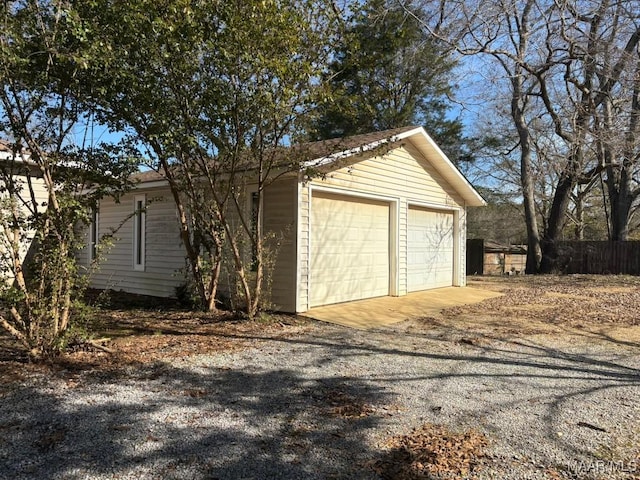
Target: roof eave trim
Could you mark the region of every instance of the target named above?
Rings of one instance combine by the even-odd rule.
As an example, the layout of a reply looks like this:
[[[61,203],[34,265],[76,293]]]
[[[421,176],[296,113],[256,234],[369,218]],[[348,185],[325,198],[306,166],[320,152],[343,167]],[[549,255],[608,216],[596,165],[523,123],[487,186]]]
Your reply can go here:
[[[408,136],[414,135],[421,130],[424,131],[421,126],[416,128],[385,138],[356,147],[338,152],[330,155],[318,157],[309,161],[303,162],[303,168],[326,166],[339,160],[353,156],[357,154],[373,150],[385,144],[394,143],[407,137]]]
[[[343,159],[351,157],[358,154],[373,150],[378,147],[388,142],[389,141],[385,139],[361,146],[339,152],[329,155],[315,158],[315,159],[303,162],[302,167],[303,169],[307,168],[320,167],[328,165]]]
[[[467,203],[467,206],[486,206],[487,203],[467,179],[433,140],[422,127],[416,129],[399,135],[406,135],[407,137],[411,135],[420,134],[426,139],[442,160],[454,175],[461,181],[465,188],[466,192],[460,192]]]
[[[444,164],[457,178],[462,184],[465,190],[460,193],[468,206],[485,206],[487,203],[458,169],[427,133],[423,127],[417,127],[401,133],[354,148],[341,151],[330,155],[317,158],[303,163],[303,168],[318,167],[329,165],[337,161],[362,153],[373,150],[387,143],[394,143],[418,135],[424,138],[436,152]]]

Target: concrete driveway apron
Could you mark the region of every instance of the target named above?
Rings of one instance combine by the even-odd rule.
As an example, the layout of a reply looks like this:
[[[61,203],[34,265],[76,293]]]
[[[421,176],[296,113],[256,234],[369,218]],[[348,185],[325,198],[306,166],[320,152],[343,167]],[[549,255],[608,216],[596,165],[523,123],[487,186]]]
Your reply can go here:
[[[386,296],[313,308],[301,315],[314,319],[359,329],[369,329],[397,323],[409,319],[436,315],[446,308],[473,303],[477,303],[489,298],[493,298],[502,295],[497,292],[482,289],[467,287],[447,287],[411,293],[405,296],[395,297]]]

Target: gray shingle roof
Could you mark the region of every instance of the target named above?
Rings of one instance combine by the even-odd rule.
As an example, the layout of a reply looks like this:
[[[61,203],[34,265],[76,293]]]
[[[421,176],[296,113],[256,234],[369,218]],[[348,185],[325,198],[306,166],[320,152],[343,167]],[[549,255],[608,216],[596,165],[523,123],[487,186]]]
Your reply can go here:
[[[284,147],[278,148],[275,157],[276,163],[286,164],[287,160],[306,161],[320,160],[344,152],[349,152],[359,148],[378,143],[383,143],[402,133],[413,130],[420,127],[412,126],[398,128],[341,138],[332,139],[303,143],[288,147]],[[165,176],[161,173],[151,170],[135,173],[132,177],[133,180],[142,183],[164,180]]]

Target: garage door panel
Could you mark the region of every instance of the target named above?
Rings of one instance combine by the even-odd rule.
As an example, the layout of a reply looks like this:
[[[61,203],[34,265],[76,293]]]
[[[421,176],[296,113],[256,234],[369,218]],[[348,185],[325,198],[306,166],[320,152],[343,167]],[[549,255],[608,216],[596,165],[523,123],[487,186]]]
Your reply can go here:
[[[389,295],[389,204],[370,200],[359,199],[324,193],[314,193],[312,200],[311,223],[311,306],[316,306],[378,296]]]
[[[453,229],[453,213],[415,208],[410,208],[408,216],[408,234],[407,257],[408,291],[416,291],[453,285],[453,260],[454,252]]]

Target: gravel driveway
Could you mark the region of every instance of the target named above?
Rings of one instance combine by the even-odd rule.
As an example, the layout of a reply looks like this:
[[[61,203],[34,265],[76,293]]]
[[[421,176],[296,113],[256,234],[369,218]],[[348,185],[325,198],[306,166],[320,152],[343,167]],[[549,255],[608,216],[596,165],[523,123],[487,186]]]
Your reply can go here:
[[[609,341],[587,342],[530,336],[517,341],[471,337],[408,323],[396,327],[364,332],[315,323],[303,333],[261,340],[241,352],[192,356],[128,370],[117,375],[64,372],[50,379],[43,375],[0,389],[0,478],[5,479],[37,478],[50,479],[102,478],[107,479],[288,479],[381,478],[371,466],[386,457],[388,440],[426,423],[441,424],[458,431],[474,429],[483,433],[490,442],[476,478],[638,478],[640,470],[635,447],[640,444],[640,345]]]

